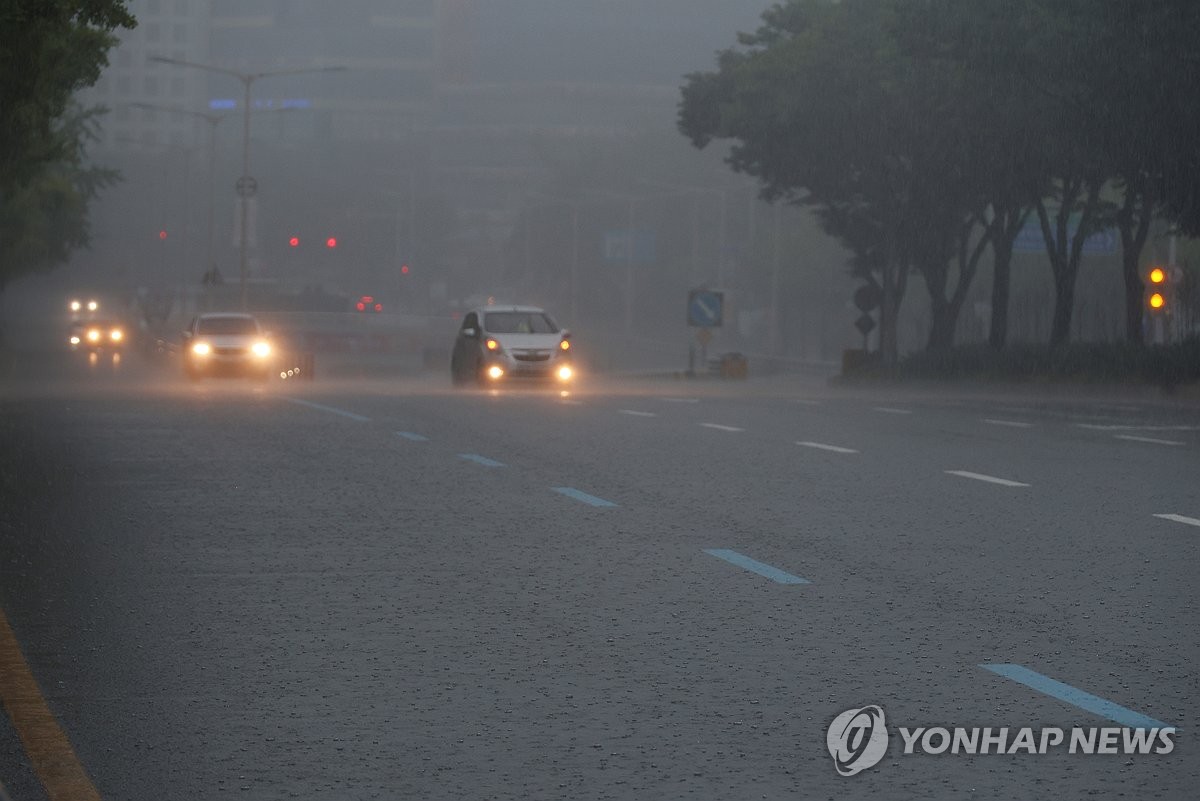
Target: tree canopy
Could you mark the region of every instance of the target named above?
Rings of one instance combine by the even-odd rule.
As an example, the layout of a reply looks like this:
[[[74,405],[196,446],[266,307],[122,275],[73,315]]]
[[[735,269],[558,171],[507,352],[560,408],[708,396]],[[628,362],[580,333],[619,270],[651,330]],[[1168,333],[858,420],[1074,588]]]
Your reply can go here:
[[[880,341],[885,357],[895,358],[895,313],[910,273],[921,278],[932,305],[930,348],[950,347],[960,309],[985,249],[993,252],[993,345],[1003,345],[1006,337],[1008,264],[1015,238],[1031,214],[1043,232],[1056,290],[1051,343],[1067,341],[1083,240],[1103,226],[1116,225],[1122,233],[1129,338],[1140,339],[1141,285],[1137,267],[1150,219],[1157,213],[1192,231],[1200,219],[1200,116],[1194,106],[1199,60],[1193,56],[1200,6],[1178,0],[790,0],[765,12],[762,27],[718,55],[717,70],[688,75],[679,108],[679,129],[698,147],[729,139],[731,168],[758,178],[765,198],[811,205],[828,230],[854,254],[853,269],[882,285],[885,297]]]
[[[115,30],[136,25],[123,0],[0,0],[0,286],[16,275],[63,261],[72,248],[87,244],[86,203],[112,174],[88,169],[83,164],[91,114],[72,106],[75,92],[96,82],[107,63],[107,53],[116,43]]]

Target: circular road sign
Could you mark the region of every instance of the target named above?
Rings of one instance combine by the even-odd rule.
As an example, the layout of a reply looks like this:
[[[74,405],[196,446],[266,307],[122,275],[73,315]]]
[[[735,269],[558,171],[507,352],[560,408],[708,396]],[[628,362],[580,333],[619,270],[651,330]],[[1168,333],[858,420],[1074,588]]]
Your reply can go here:
[[[257,189],[257,182],[253,177],[246,175],[242,175],[237,181],[235,186],[238,196],[242,198],[249,198],[255,196]]]

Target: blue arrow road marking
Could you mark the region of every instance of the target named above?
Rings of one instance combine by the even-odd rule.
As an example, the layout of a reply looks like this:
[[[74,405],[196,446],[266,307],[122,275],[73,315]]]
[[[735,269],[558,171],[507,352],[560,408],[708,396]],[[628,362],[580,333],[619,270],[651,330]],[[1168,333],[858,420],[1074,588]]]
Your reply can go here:
[[[1043,675],[1017,664],[981,664],[980,667],[1029,687],[1039,692],[1118,723],[1128,728],[1161,729],[1175,729],[1170,725],[1162,722]]]
[[[772,566],[758,561],[732,550],[722,549],[704,549],[706,553],[782,584],[794,585],[811,583],[808,580],[788,573]]]
[[[506,466],[502,463],[477,454],[467,453],[458,454],[459,457],[465,460],[474,462],[487,467],[501,467]]]
[[[360,422],[369,422],[370,418],[348,411],[296,398],[284,398],[290,402],[311,408],[328,412]]]
[[[617,506],[617,504],[570,487],[553,487],[552,490],[563,495],[596,507],[608,508]]]

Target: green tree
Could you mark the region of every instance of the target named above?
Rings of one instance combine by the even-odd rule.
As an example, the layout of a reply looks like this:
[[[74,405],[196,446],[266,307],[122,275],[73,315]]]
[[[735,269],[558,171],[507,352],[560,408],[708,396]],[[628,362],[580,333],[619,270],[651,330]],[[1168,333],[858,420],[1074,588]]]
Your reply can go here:
[[[70,110],[74,92],[95,83],[107,61],[107,52],[117,41],[113,33],[117,28],[132,28],[136,24],[122,0],[0,0],[0,233],[0,286],[18,274],[61,262],[72,249],[87,244],[86,205],[111,174],[83,168],[84,145],[92,115]]]

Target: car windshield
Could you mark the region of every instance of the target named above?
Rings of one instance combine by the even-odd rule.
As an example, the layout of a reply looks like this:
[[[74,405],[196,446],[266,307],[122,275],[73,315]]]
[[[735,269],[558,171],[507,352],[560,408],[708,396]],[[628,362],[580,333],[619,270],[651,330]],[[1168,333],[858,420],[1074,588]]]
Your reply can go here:
[[[217,335],[258,334],[257,322],[252,318],[246,317],[211,317],[209,318],[201,318],[198,323],[197,330],[198,334]]]
[[[507,312],[489,312],[485,314],[484,328],[488,333],[505,334],[550,334],[557,333],[559,329],[549,316],[541,312],[526,312],[511,311]]]

